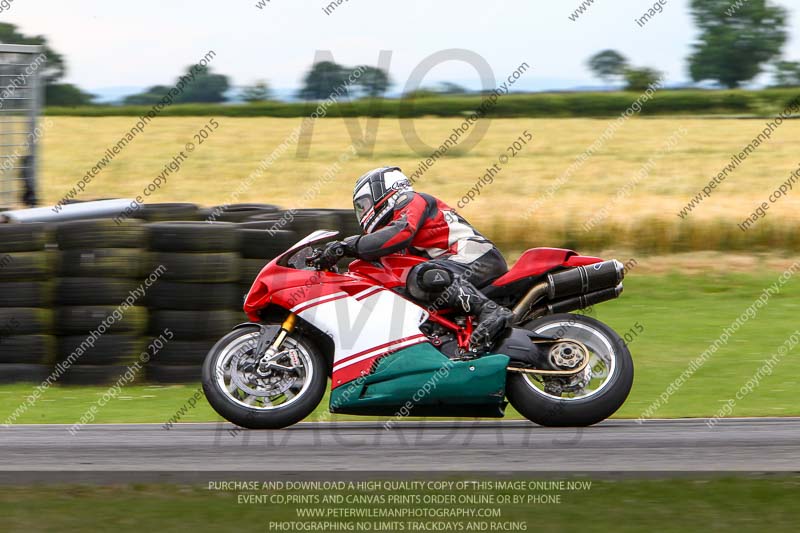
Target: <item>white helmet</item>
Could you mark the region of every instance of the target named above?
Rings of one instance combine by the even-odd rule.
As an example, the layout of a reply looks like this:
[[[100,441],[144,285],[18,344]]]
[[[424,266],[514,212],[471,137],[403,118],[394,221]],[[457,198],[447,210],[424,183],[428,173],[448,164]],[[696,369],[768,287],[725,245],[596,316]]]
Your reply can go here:
[[[395,204],[400,196],[397,194],[401,191],[413,191],[410,180],[404,175],[399,167],[380,167],[367,172],[357,180],[353,195],[353,200],[356,216],[364,232],[369,233],[389,222]]]

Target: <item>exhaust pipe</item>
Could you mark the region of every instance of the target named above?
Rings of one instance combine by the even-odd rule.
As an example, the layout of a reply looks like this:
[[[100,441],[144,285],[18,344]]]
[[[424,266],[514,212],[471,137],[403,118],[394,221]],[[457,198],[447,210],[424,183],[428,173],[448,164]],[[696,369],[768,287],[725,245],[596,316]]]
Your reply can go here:
[[[621,282],[624,276],[624,265],[615,259],[589,265],[576,267],[556,273],[548,274],[545,280],[532,287],[513,309],[515,323],[519,323],[525,318],[580,309],[618,297],[622,291]],[[550,305],[533,307],[543,298],[551,301]]]
[[[563,313],[585,308],[606,301],[617,298],[623,292],[623,285],[620,283],[614,287],[604,289],[577,296],[557,301],[547,305],[547,314]]]
[[[546,295],[548,288],[548,284],[545,282],[540,282],[530,289],[526,295],[513,309],[514,317],[514,323],[518,323],[527,316],[533,305],[535,303],[541,298]]]
[[[624,276],[624,265],[615,259],[584,266],[580,266],[556,273],[547,275],[547,294],[549,300],[555,301],[578,295],[587,296],[592,293],[607,289],[615,288],[622,280]]]

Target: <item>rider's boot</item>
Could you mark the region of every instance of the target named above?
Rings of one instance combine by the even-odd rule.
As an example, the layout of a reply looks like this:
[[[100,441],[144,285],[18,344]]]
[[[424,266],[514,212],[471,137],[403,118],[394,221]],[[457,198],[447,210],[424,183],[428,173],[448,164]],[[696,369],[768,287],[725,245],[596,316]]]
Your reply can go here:
[[[469,282],[457,278],[447,290],[449,306],[461,309],[464,313],[477,317],[477,323],[470,338],[470,348],[477,349],[487,347],[496,337],[510,326],[513,315],[512,311],[499,305],[488,298]]]

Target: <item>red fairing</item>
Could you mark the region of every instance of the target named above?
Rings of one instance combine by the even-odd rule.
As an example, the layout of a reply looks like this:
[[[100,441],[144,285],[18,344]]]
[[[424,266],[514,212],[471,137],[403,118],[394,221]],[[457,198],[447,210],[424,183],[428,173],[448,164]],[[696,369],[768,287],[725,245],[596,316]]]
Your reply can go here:
[[[260,271],[247,296],[243,308],[249,320],[256,322],[261,321],[258,312],[270,304],[274,304],[294,312],[302,312],[302,306],[314,299],[342,292],[353,295],[375,285],[391,288],[404,285],[409,270],[418,263],[425,261],[424,258],[402,255],[392,255],[379,259],[385,268],[378,267],[369,262],[357,260],[349,264],[350,272],[342,274],[327,271],[303,270],[278,266],[276,260],[271,261]]]
[[[596,263],[604,261],[600,258],[591,256],[573,255],[564,264],[564,266],[572,267],[583,266]]]
[[[502,286],[524,278],[541,275],[555,268],[563,266],[572,267],[600,262],[603,259],[587,256],[580,256],[574,250],[553,248],[534,248],[526,251],[508,272],[493,282],[492,286]]]
[[[342,290],[342,283],[353,283],[354,279],[331,272],[311,270],[301,270],[279,266],[274,259],[262,269],[256,278],[246,298],[243,309],[250,321],[257,322],[261,320],[257,313],[271,303],[290,309],[301,303],[313,298],[337,292]]]
[[[279,266],[274,259],[262,269],[251,287],[244,304],[244,310],[249,320],[260,322],[258,312],[271,303],[295,312],[301,311],[301,306],[310,300],[342,292],[352,295],[376,285],[389,289],[405,286],[409,272],[413,267],[427,260],[421,257],[402,254],[391,254],[377,259],[380,266],[368,261],[356,260],[349,265],[349,272],[342,274],[325,271],[301,270]],[[572,267],[596,263],[603,260],[597,257],[581,256],[572,250],[552,248],[536,248],[525,251],[511,270],[493,282],[493,286],[501,286],[528,277],[540,275],[560,266]]]
[[[380,263],[382,267],[377,266],[371,262],[360,260],[356,260],[349,265],[349,269],[352,274],[365,277],[372,280],[386,288],[390,289],[401,286],[405,286],[407,277],[409,272],[413,267],[427,260],[424,258],[410,255],[396,254],[392,254],[379,258],[376,262]]]

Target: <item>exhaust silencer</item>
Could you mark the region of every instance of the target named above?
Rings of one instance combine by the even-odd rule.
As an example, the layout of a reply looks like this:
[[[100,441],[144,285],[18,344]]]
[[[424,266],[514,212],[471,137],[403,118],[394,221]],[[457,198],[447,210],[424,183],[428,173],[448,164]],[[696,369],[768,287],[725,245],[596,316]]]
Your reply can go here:
[[[572,296],[581,295],[588,296],[593,293],[607,289],[614,290],[624,277],[624,265],[616,260],[611,260],[578,267],[552,274],[548,274],[547,279],[548,286],[547,291],[549,300],[561,300]]]
[[[623,292],[623,286],[621,283],[613,287],[596,291],[551,303],[547,307],[548,314],[564,313],[589,307],[596,304],[616,298]]]

